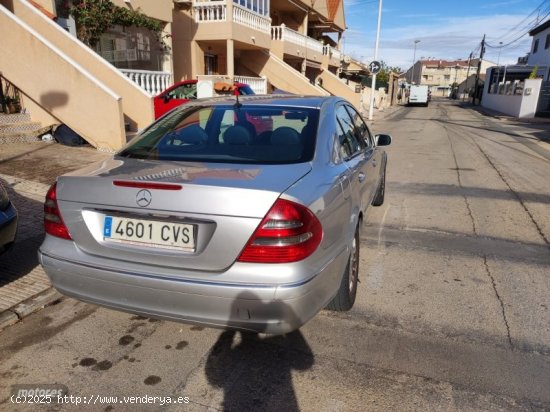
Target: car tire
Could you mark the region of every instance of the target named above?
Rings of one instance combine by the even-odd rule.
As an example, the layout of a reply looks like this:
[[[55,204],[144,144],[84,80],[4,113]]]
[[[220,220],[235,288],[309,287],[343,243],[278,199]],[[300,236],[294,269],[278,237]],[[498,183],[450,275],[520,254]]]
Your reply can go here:
[[[372,203],[373,206],[379,206],[383,205],[385,197],[385,190],[386,168],[386,164],[384,164],[384,168],[379,187],[373,200]]]
[[[331,302],[327,305],[326,309],[333,311],[348,311],[353,307],[356,297],[358,283],[359,261],[360,240],[359,235],[359,227],[357,227],[353,240],[349,259],[337,293]]]

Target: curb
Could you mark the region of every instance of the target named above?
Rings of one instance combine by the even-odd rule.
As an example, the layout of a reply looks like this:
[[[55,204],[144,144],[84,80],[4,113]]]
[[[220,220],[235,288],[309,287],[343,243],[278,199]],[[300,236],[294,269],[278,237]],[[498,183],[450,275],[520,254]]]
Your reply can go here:
[[[62,298],[62,295],[53,288],[50,288],[20,303],[15,306],[0,313],[0,330],[1,330],[16,323],[31,314],[45,307]]]
[[[532,124],[536,125],[538,124],[545,125],[550,124],[550,118],[533,117],[535,118],[518,118],[490,109],[484,107],[480,105],[474,105],[470,103],[465,102],[461,102],[459,105],[463,108],[468,108],[473,110],[485,116],[494,118],[502,120],[516,122],[526,124]]]

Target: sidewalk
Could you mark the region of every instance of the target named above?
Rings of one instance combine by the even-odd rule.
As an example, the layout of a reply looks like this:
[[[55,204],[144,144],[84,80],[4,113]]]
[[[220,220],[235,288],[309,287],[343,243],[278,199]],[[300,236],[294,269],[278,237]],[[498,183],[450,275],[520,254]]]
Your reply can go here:
[[[89,146],[69,147],[54,143],[36,142],[30,143],[21,142],[0,145],[0,180],[8,192],[11,200],[18,210],[19,222],[17,237],[14,247],[0,256],[0,329],[12,324],[38,309],[59,299],[62,296],[52,289],[48,279],[38,262],[37,251],[44,237],[43,224],[43,202],[47,191],[58,175],[77,169],[95,161],[106,158],[110,154],[98,152]]]
[[[481,114],[495,119],[501,122],[513,132],[518,135],[527,138],[534,139],[546,142],[550,142],[550,118],[543,118],[539,117],[531,118],[525,118],[521,119],[507,115],[497,111],[473,104],[469,102],[460,102],[459,105],[464,108],[476,111]]]
[[[550,128],[550,118],[539,117],[529,118],[517,118],[492,109],[487,108],[480,105],[474,105],[470,102],[464,101],[465,102],[460,101],[459,103],[462,107],[471,109],[477,111],[482,114],[499,119],[520,123],[534,124],[549,125]]]

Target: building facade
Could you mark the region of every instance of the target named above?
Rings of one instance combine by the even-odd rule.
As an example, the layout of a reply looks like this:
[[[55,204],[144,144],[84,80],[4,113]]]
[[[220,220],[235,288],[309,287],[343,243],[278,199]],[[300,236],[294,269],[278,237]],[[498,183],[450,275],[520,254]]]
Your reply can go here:
[[[532,29],[529,33],[532,37],[532,43],[528,56],[518,59],[518,65],[507,65],[491,68],[487,71],[482,103],[484,107],[490,108],[515,117],[523,117],[528,118],[537,116],[544,117],[550,117],[550,19]]]
[[[359,107],[362,94],[338,77],[343,56],[340,48],[345,25],[343,0],[213,0],[111,0],[116,7],[129,11],[137,11],[155,21],[159,30],[117,24],[107,29],[94,44],[84,44],[78,36],[81,28],[67,9],[67,0],[0,0],[0,56],[0,74],[20,90],[25,108],[35,120],[44,124],[65,123],[94,146],[114,151],[125,143],[127,130],[140,130],[153,120],[152,97],[174,82],[206,75],[220,76],[255,85],[264,90],[281,89],[292,93],[316,95],[340,95]],[[41,64],[28,65],[29,59],[37,59]],[[44,71],[44,66],[56,69]]]
[[[471,79],[471,76],[476,73],[480,59],[462,60],[454,60],[454,61],[430,59],[426,60],[421,59],[408,69],[404,76],[408,83],[415,84],[428,85],[434,96],[449,96],[453,88],[466,83],[467,79]],[[485,60],[481,60],[481,72],[484,73],[486,69],[494,64]]]

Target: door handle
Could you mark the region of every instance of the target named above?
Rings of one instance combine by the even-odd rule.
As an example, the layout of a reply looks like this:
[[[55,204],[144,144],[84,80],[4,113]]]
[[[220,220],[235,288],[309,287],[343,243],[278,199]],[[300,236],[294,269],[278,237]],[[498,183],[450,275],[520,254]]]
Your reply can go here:
[[[363,182],[365,180],[366,176],[365,174],[361,172],[361,173],[358,174],[358,178],[359,182]]]

